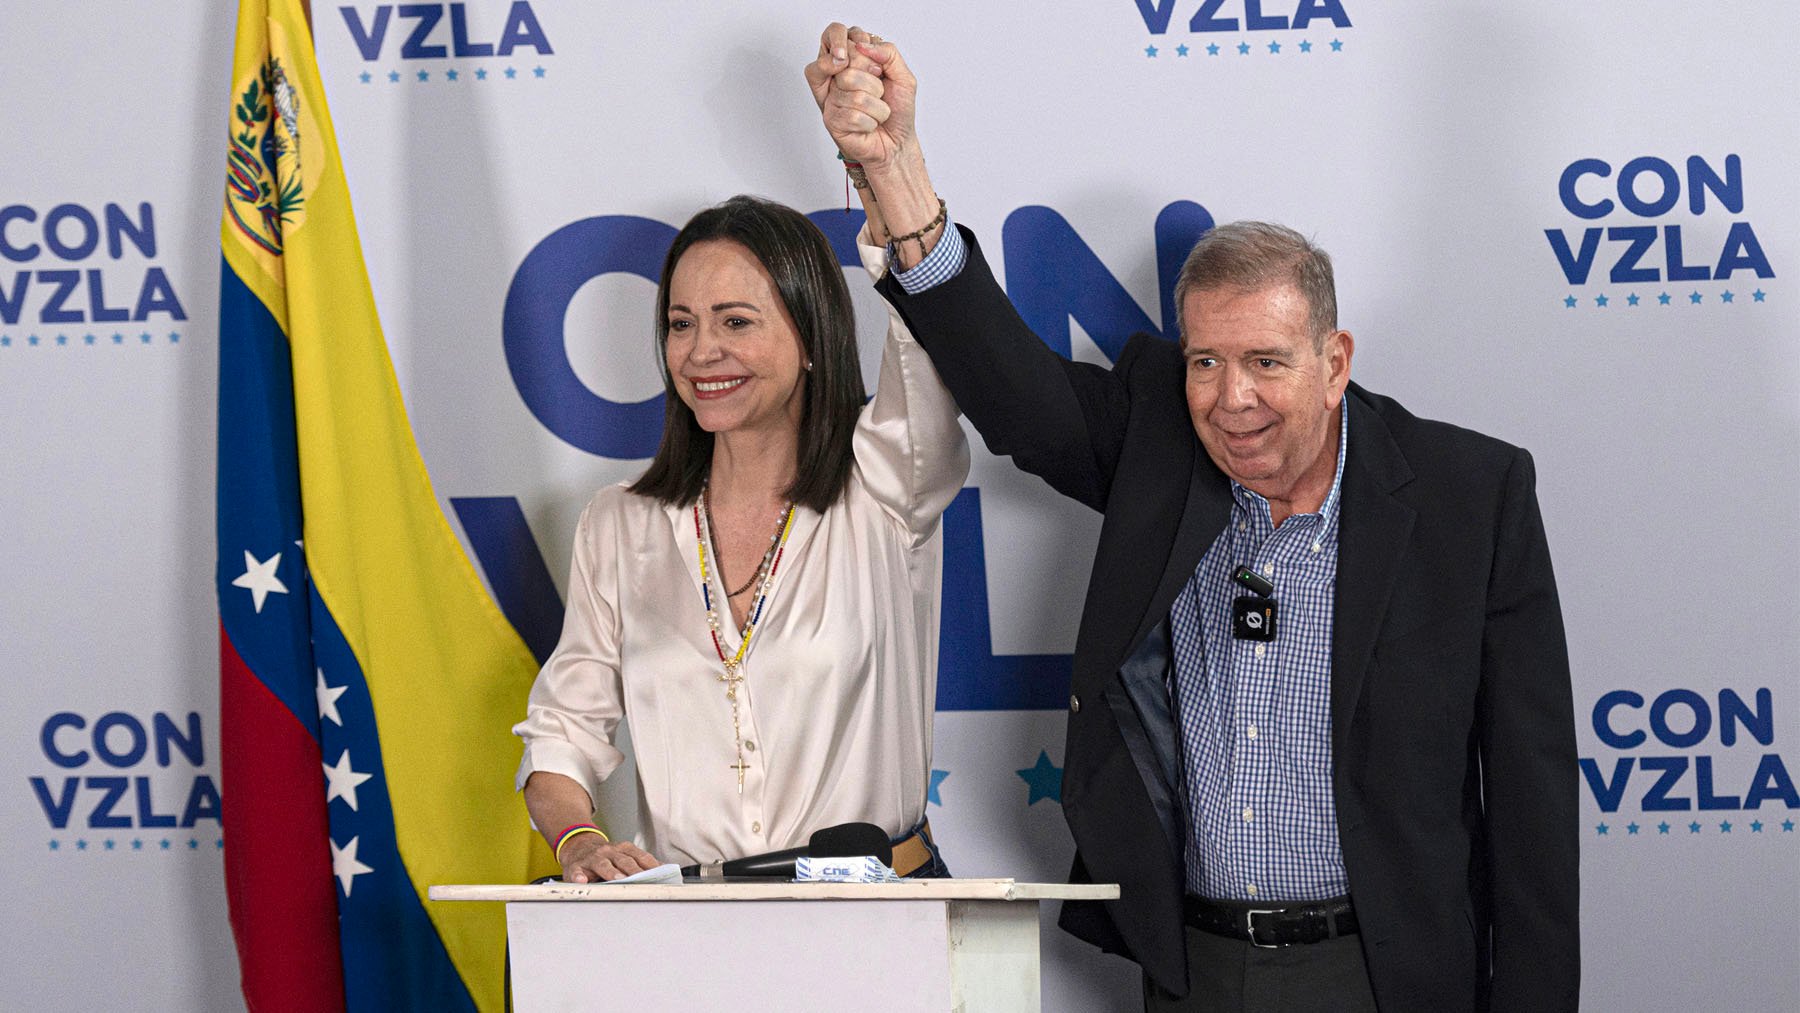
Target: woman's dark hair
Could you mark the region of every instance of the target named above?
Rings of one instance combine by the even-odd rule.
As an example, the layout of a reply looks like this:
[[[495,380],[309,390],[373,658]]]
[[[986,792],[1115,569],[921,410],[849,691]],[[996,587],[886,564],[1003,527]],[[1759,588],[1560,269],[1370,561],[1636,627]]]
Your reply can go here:
[[[700,427],[691,409],[681,400],[667,367],[666,349],[671,278],[681,257],[696,243],[726,239],[745,247],[769,273],[813,367],[802,373],[803,397],[796,452],[796,475],[785,496],[820,513],[836,501],[847,483],[852,463],[852,435],[865,396],[856,344],[854,314],[842,267],[824,234],[802,214],[777,203],[742,194],[696,214],[678,233],[665,259],[657,292],[655,330],[657,355],[665,383],[665,421],[659,449],[648,470],[629,488],[632,492],[684,506],[698,499],[710,469],[715,437]]]

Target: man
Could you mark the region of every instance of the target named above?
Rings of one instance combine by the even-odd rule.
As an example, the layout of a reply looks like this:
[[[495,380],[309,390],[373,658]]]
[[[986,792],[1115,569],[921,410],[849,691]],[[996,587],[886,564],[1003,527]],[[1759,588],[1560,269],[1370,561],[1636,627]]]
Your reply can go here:
[[[1579,981],[1577,794],[1572,702],[1559,606],[1528,453],[1478,434],[1421,418],[1349,381],[1354,339],[1338,327],[1329,258],[1291,230],[1253,222],[1219,227],[1199,243],[1177,281],[1180,345],[1138,334],[1109,371],[1050,353],[1013,311],[969,232],[953,230],[929,180],[912,123],[916,81],[892,45],[834,24],[806,73],[838,148],[882,207],[901,270],[882,283],[988,447],[1105,515],[1076,646],[1062,800],[1077,850],[1073,879],[1121,884],[1117,903],[1066,906],[1063,927],[1143,966],[1147,1009],[1573,1010]]]

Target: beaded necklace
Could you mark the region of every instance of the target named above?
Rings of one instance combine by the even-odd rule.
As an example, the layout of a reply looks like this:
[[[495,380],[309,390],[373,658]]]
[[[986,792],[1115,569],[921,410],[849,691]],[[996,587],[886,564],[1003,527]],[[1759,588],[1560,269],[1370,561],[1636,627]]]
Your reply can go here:
[[[720,636],[720,618],[710,593],[710,572],[707,560],[707,546],[710,541],[709,510],[702,507],[705,497],[704,489],[700,501],[693,507],[703,598],[711,639],[724,671],[716,678],[726,686],[726,695],[732,706],[736,761],[732,766],[737,772],[738,792],[742,794],[747,766],[743,760],[744,746],[741,728],[738,688],[743,681],[741,666],[749,648],[792,527],[794,506],[790,503],[781,516],[776,534],[771,538],[772,550],[765,555],[755,580],[758,586],[757,595],[746,613],[747,618],[737,651],[727,658]]]

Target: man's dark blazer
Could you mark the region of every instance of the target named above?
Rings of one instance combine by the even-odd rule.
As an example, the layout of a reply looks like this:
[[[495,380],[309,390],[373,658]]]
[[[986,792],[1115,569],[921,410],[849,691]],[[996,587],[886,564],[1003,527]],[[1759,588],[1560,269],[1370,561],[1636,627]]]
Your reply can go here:
[[[1579,980],[1577,773],[1571,693],[1561,616],[1528,453],[1480,434],[1413,416],[1395,402],[1352,385],[1347,392],[1349,445],[1342,481],[1331,683],[1333,786],[1341,845],[1374,992],[1382,1010],[1574,1010]],[[1169,690],[1168,609],[1230,516],[1229,482],[1199,444],[1184,399],[1184,361],[1175,343],[1148,334],[1132,337],[1110,370],[1064,359],[1048,349],[1018,317],[966,229],[970,260],[958,277],[918,295],[907,295],[890,276],[881,285],[990,449],[1105,515],[1073,659],[1062,803],[1077,849],[1072,879],[1121,884],[1118,902],[1066,904],[1060,923],[1075,935],[1137,960],[1154,983],[1179,996],[1190,988],[1181,916],[1186,811]]]

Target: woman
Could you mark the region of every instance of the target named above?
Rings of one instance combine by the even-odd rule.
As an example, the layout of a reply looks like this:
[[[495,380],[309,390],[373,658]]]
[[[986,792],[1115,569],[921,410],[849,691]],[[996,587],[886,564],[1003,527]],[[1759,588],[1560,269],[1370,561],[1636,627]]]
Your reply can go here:
[[[895,839],[897,869],[943,874],[923,823],[935,707],[941,514],[964,482],[969,458],[955,407],[923,352],[892,313],[876,395],[866,406],[844,273],[823,235],[802,215],[770,202],[739,196],[697,215],[678,234],[666,259],[657,296],[657,346],[662,355],[667,403],[662,443],[650,468],[636,482],[603,490],[587,505],[577,529],[563,636],[532,689],[526,719],[514,729],[526,742],[518,777],[529,811],[573,883],[618,878],[667,862],[707,863],[801,845],[820,828],[853,821],[877,823]],[[637,842],[611,841],[593,825],[593,791],[623,760],[611,740],[621,718],[629,723],[638,766],[641,832]],[[874,278],[886,269],[886,250],[863,245],[863,261]],[[871,229],[880,230],[878,210],[867,200]]]

